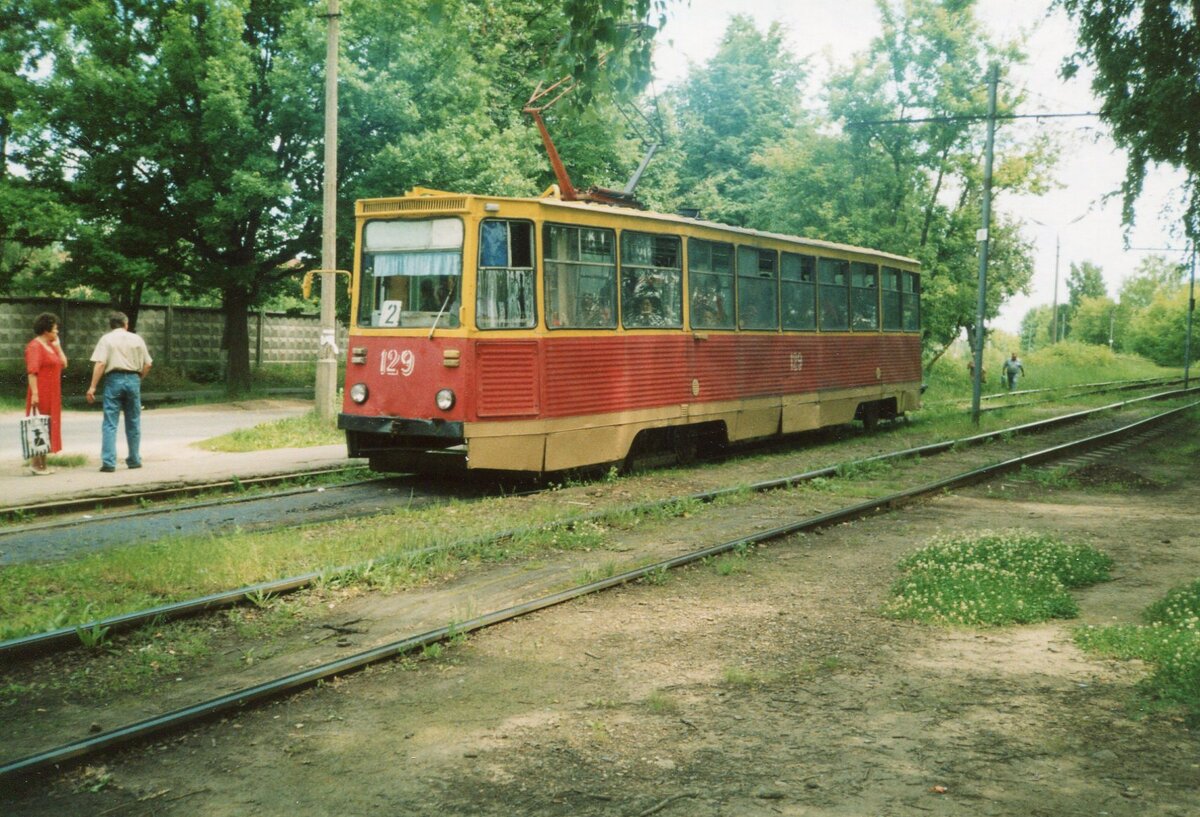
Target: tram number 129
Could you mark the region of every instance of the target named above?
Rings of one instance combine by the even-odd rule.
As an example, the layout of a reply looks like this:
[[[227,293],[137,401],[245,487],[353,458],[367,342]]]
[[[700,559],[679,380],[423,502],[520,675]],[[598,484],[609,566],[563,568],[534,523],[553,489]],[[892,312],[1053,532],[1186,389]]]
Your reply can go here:
[[[380,356],[380,374],[393,376],[400,375],[407,377],[413,373],[415,366],[415,356],[413,352],[407,349],[403,350],[385,349]]]

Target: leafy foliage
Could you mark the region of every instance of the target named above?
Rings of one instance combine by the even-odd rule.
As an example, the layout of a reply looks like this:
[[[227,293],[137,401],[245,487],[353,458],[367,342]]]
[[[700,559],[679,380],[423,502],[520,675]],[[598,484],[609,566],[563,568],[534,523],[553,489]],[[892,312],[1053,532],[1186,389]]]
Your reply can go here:
[[[761,162],[768,172],[766,192],[754,210],[758,226],[883,249],[920,259],[923,269],[923,324],[927,352],[933,360],[965,329],[973,330],[977,299],[977,230],[982,197],[981,148],[986,89],[983,79],[989,61],[1008,66],[1020,57],[1014,48],[990,44],[973,15],[973,2],[908,1],[880,4],[884,31],[850,67],[834,75],[829,85],[829,113],[844,126],[840,134],[804,129],[761,153]],[[1027,288],[1032,272],[1031,251],[1015,224],[998,213],[992,226],[987,317],[994,317],[1004,299]],[[1045,188],[1045,174],[1055,152],[1041,139],[1024,146],[1006,143],[1001,132],[1000,160],[995,173],[994,196],[1010,191],[1036,192]],[[1001,112],[1009,111],[1021,98],[1007,93],[998,101]]]
[[[781,26],[773,23],[763,35],[745,15],[732,17],[715,55],[702,69],[693,71],[678,92],[678,112],[683,160],[679,169],[679,185],[690,193],[689,205],[700,208],[708,218],[735,225],[748,225],[753,202],[761,196],[761,187],[768,170],[754,160],[766,148],[782,144],[805,119],[801,106],[801,83],[805,75],[803,66],[787,51]]]
[[[1117,309],[1116,303],[1106,296],[1098,297],[1084,296],[1080,302],[1072,319],[1070,335],[1072,339],[1085,343],[1099,345],[1107,345],[1110,338],[1110,329],[1115,335],[1115,325]]]
[[[1135,315],[1130,322],[1127,331],[1127,345],[1131,350],[1161,365],[1183,365],[1187,328],[1187,313],[1189,298],[1187,287],[1180,287],[1172,291],[1160,292],[1149,306]],[[1193,345],[1193,358],[1197,349]]]
[[[1134,220],[1134,204],[1141,192],[1148,168],[1155,162],[1179,168],[1187,175],[1188,201],[1184,222],[1187,235],[1194,242],[1200,239],[1200,38],[1197,34],[1197,7],[1188,0],[1058,0],[1079,25],[1079,50],[1065,62],[1063,74],[1071,78],[1085,62],[1096,70],[1091,87],[1102,100],[1101,116],[1112,128],[1114,140],[1130,153],[1124,185],[1124,222],[1130,226]]]
[[[0,273],[27,281],[59,237],[69,263],[43,289],[84,284],[106,293],[129,312],[153,289],[158,297],[219,300],[226,310],[230,384],[243,389],[249,380],[245,311],[291,289],[299,266],[312,266],[319,239],[325,10],[321,0],[37,0],[4,35],[14,75],[0,82],[0,121],[28,175],[0,176],[0,241],[13,259]],[[807,66],[786,50],[784,31],[776,25],[761,33],[747,17],[733,18],[715,55],[655,106],[673,149],[662,151],[638,191],[651,205],[701,207],[707,218],[874,247],[920,259],[924,273],[925,346],[934,359],[964,328],[973,328],[985,65],[997,61],[1003,69],[1021,58],[1017,48],[989,42],[974,16],[974,0],[880,0],[883,32],[853,64],[834,75],[827,88],[828,112],[806,104]],[[553,180],[534,131],[519,110],[537,81],[573,76],[579,86],[546,116],[577,186],[609,185],[628,176],[644,148],[628,123],[628,105],[647,84],[650,45],[670,0],[343,0],[338,173],[340,235],[351,235],[352,200],[394,194],[416,185],[514,195],[533,195]],[[1013,223],[999,213],[992,226],[988,316],[1031,278],[1030,249]],[[995,193],[1039,191],[1055,155],[1047,141],[1016,144],[1001,129]],[[930,120],[910,125],[863,124],[898,118]],[[1021,101],[1007,89],[999,104],[1005,112]],[[342,241],[339,266],[349,267],[351,242]],[[36,212],[38,223],[18,224],[16,214]]]

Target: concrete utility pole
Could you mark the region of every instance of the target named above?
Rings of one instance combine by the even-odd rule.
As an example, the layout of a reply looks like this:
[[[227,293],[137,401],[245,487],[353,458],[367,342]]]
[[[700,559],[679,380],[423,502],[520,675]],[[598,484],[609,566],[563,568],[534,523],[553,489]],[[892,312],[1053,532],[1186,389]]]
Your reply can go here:
[[[974,366],[971,415],[973,424],[978,425],[980,420],[981,382],[983,367],[983,348],[985,336],[986,282],[988,259],[992,179],[999,65],[994,63],[990,67],[988,87],[988,107],[982,209],[982,226],[977,235],[979,246],[978,296],[976,319],[976,338],[974,352]]]
[[[335,406],[338,353],[336,342],[336,275],[333,271],[337,268],[336,251],[337,136],[338,106],[337,90],[339,41],[339,0],[328,0],[324,141],[323,223],[322,242],[320,306],[320,322],[321,330],[316,373],[315,400],[318,417],[323,421],[335,418]]]

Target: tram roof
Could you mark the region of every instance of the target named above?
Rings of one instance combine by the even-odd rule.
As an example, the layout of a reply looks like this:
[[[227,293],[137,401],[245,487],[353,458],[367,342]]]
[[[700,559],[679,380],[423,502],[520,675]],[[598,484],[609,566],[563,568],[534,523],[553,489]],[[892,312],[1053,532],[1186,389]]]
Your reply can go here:
[[[422,188],[414,188],[402,197],[369,200],[375,202],[393,201],[414,198],[431,198],[450,197],[458,199],[470,198],[482,201],[509,201],[609,215],[712,229],[737,235],[796,243],[837,252],[864,254],[905,264],[919,266],[920,262],[912,258],[871,248],[844,244],[817,239],[740,227],[688,216],[581,201],[565,201],[561,199],[556,185],[552,185],[539,197],[510,197],[480,194],[468,194]]]

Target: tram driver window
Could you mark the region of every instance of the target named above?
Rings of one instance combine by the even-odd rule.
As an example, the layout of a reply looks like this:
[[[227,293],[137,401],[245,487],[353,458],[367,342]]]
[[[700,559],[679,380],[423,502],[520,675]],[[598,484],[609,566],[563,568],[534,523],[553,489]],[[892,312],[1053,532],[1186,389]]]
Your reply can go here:
[[[477,282],[476,322],[479,329],[532,328],[536,323],[536,313],[534,307],[535,287],[533,243],[533,226],[530,222],[490,219],[481,222],[479,260]]]
[[[369,327],[458,327],[462,269],[463,223],[455,218],[418,220],[370,221],[363,227],[361,279],[358,325]]]

